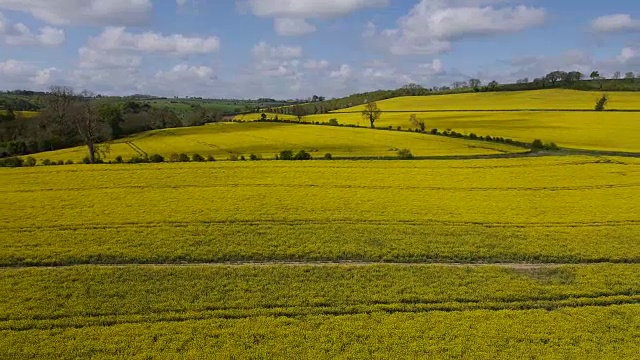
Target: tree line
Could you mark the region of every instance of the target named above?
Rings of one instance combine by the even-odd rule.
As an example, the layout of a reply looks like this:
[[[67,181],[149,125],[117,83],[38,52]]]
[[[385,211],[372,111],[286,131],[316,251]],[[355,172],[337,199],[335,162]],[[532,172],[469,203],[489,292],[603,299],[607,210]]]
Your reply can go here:
[[[199,126],[209,122],[222,121],[222,113],[214,112],[196,105],[189,112],[179,114],[167,107],[153,107],[148,104],[135,101],[114,102],[98,98],[93,93],[85,92],[77,93],[67,87],[54,86],[45,94],[40,97],[44,105],[38,116],[29,119],[17,118],[12,110],[7,110],[0,120],[0,158],[49,151],[83,145],[87,147],[88,162],[95,163],[103,150],[96,144],[121,138],[132,134],[150,130],[188,126]]]

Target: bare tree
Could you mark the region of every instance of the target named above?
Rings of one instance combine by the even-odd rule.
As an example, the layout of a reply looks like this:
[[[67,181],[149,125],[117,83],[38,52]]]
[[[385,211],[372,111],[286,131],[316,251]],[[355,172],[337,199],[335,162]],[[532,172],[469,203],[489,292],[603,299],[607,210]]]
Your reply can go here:
[[[616,80],[620,79],[621,77],[621,73],[620,71],[616,71],[613,75],[613,77],[612,78]]]
[[[380,110],[375,102],[370,102],[365,105],[365,109],[362,112],[362,117],[369,120],[371,125],[371,128],[375,128],[375,121],[379,119],[381,116],[381,110]]]
[[[415,126],[419,128],[421,132],[425,132],[426,128],[425,120],[423,119],[418,118],[416,114],[411,114],[410,116],[410,120],[413,126]]]
[[[473,78],[474,79],[470,79],[469,83],[470,87],[475,88],[473,89],[478,89],[481,85],[481,80]]]
[[[50,88],[47,98],[47,110],[49,116],[56,126],[66,131],[74,132],[87,147],[89,152],[89,159],[90,163],[96,163],[96,144],[100,141],[103,130],[101,119],[95,106],[91,101],[95,97],[92,93],[84,92],[76,95],[71,88],[56,86]]]

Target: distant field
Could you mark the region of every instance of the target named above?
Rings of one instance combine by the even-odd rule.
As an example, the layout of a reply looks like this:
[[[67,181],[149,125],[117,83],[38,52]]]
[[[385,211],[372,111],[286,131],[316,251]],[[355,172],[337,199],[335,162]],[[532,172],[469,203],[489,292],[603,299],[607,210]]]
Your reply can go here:
[[[640,350],[636,334],[640,333],[640,219],[640,158],[566,156],[485,160],[385,161],[238,162],[93,165],[0,169],[0,324],[0,357],[11,359],[34,358],[153,358],[174,357],[245,358],[471,358],[514,359],[526,354],[536,358],[632,359]],[[397,134],[351,128],[367,134]]]
[[[20,117],[25,118],[32,118],[38,115],[39,113],[40,112],[30,111],[15,111],[16,116],[20,118]],[[0,110],[0,114],[6,114],[6,110]]]
[[[272,123],[223,124],[225,123],[197,127],[159,130],[140,134],[130,138],[119,140],[110,145],[110,152],[105,160],[112,160],[121,155],[125,160],[137,155],[144,155],[133,149],[149,154],[160,154],[166,157],[173,153],[200,154],[204,156],[212,155],[220,160],[228,159],[231,154],[248,156],[254,154],[271,159],[275,154],[287,149],[295,151],[304,150],[311,152],[314,157],[323,157],[327,152],[337,157],[367,157],[396,156],[398,149],[409,148],[415,156],[480,155],[521,152],[526,150],[508,145],[463,140],[403,132],[375,131],[364,129]],[[86,148],[81,147],[32,155],[40,159],[81,161],[86,155]]]
[[[439,112],[417,113],[418,117],[425,120],[427,129],[437,128],[441,131],[449,129],[468,134],[474,133],[480,136],[499,136],[525,142],[541,139],[546,142],[554,142],[563,147],[593,150],[603,150],[633,152],[640,152],[640,112],[552,112],[539,111],[493,112]],[[511,93],[487,93],[398,98],[377,102],[380,108],[387,111],[432,110],[534,109],[557,108],[575,109],[586,108],[587,100],[599,94],[595,93],[565,90],[547,90]],[[357,112],[352,113],[335,113],[305,116],[303,121],[314,122],[326,122],[334,118],[343,124],[356,124],[366,127],[370,123]],[[409,120],[410,113],[385,112],[376,123],[376,127],[388,127],[417,128]],[[616,93],[611,95],[611,104],[608,108],[629,109],[640,106],[640,93]],[[260,114],[237,115],[236,120],[252,121],[260,118]],[[294,116],[276,115],[281,119],[298,120]],[[356,111],[361,108],[351,108],[340,111]],[[274,118],[276,114],[268,114],[268,118]]]
[[[546,90],[506,92],[470,93],[463,94],[443,95],[416,97],[400,97],[378,102],[379,108],[384,111],[418,111],[441,110],[510,110],[549,109],[594,110],[595,103],[602,96],[603,92],[593,92],[558,89]],[[610,98],[606,109],[615,110],[640,110],[640,92],[613,92],[606,95]],[[363,105],[339,110],[337,111],[362,111]]]

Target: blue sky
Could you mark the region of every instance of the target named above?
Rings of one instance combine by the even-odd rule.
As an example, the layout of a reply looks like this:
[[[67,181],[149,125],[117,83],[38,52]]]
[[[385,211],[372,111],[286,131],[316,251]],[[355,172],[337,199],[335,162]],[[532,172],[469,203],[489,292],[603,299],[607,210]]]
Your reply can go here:
[[[477,77],[484,81],[510,82],[526,77],[532,79],[554,70],[598,71],[609,77],[616,71],[640,73],[640,2],[629,0],[594,1],[502,0],[222,0],[0,0],[0,88],[41,90],[55,84],[107,94],[125,95],[136,93],[171,96],[306,98],[314,94],[330,97],[371,90],[397,88],[412,81],[427,87],[444,85]]]

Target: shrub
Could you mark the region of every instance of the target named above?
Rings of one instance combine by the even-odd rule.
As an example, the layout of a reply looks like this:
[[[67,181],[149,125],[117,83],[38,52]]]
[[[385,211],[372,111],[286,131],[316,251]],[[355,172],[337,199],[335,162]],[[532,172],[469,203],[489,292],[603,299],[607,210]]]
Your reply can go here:
[[[608,98],[607,96],[603,94],[601,98],[597,101],[595,107],[595,111],[604,111],[606,106],[608,102]]]
[[[65,163],[65,165],[73,165],[74,163],[74,161],[72,160],[67,160]]]
[[[415,158],[414,157],[414,156],[409,149],[402,149],[398,151],[398,155],[399,159],[403,160],[407,160]]]
[[[123,163],[124,161],[122,156],[118,156],[115,158],[115,162],[119,164]]]
[[[193,162],[204,162],[205,160],[205,158],[199,154],[193,154],[191,159],[192,159]]]
[[[240,158],[241,161],[246,161],[246,159],[244,155],[241,155]]]
[[[329,125],[334,126],[339,126],[339,123],[337,119],[335,118],[333,118],[329,120]]]
[[[211,155],[210,154],[207,158],[207,161],[211,162],[215,162],[216,161],[214,157]]]
[[[91,164],[91,161],[89,157],[84,157],[82,161],[83,164]]]
[[[59,165],[63,165],[66,163],[62,160],[60,160],[55,164]]]
[[[544,149],[544,145],[542,141],[540,139],[535,139],[531,145],[532,148],[538,150]]]
[[[545,144],[545,150],[556,151],[560,150],[556,143],[550,142],[552,143]]]
[[[312,160],[312,155],[304,150],[300,150],[294,157],[294,160]]]
[[[52,161],[48,159],[43,159],[45,160],[42,160],[41,164],[45,166],[50,166],[52,163]]]
[[[285,150],[280,152],[279,157],[280,160],[292,160],[294,159],[294,155],[293,151],[289,150]]]
[[[186,154],[184,153],[182,153],[178,155],[178,162],[189,162],[191,161],[190,157]]]
[[[151,163],[161,163],[165,161],[164,157],[158,154],[155,154],[148,158]]]
[[[439,133],[438,129],[432,129],[430,133],[433,135],[438,135]]]
[[[229,160],[232,161],[238,161],[239,157],[238,159],[238,155],[234,154],[230,154],[229,156]]]
[[[31,157],[27,157],[24,161],[23,166],[30,167],[32,167],[36,165],[37,164],[37,160],[35,158]]]
[[[24,160],[20,158],[16,157],[10,157],[8,158],[0,159],[0,167],[22,167],[24,163]]]
[[[324,155],[324,159],[327,160],[332,160],[333,158],[332,154],[331,153],[327,153]]]
[[[261,159],[258,155],[254,154],[251,154],[250,156],[250,160],[253,161],[257,161]]]
[[[471,133],[469,136],[469,139],[473,140],[477,140],[478,138],[478,137],[475,133]]]
[[[171,162],[178,162],[181,160],[179,160],[180,158],[178,154],[176,153],[172,153],[171,155],[170,153],[169,160]]]
[[[401,126],[397,126],[397,130],[400,131],[402,130],[402,127]]]
[[[133,164],[138,164],[147,162],[146,159],[143,158],[138,156],[133,156],[128,162],[128,163]]]

